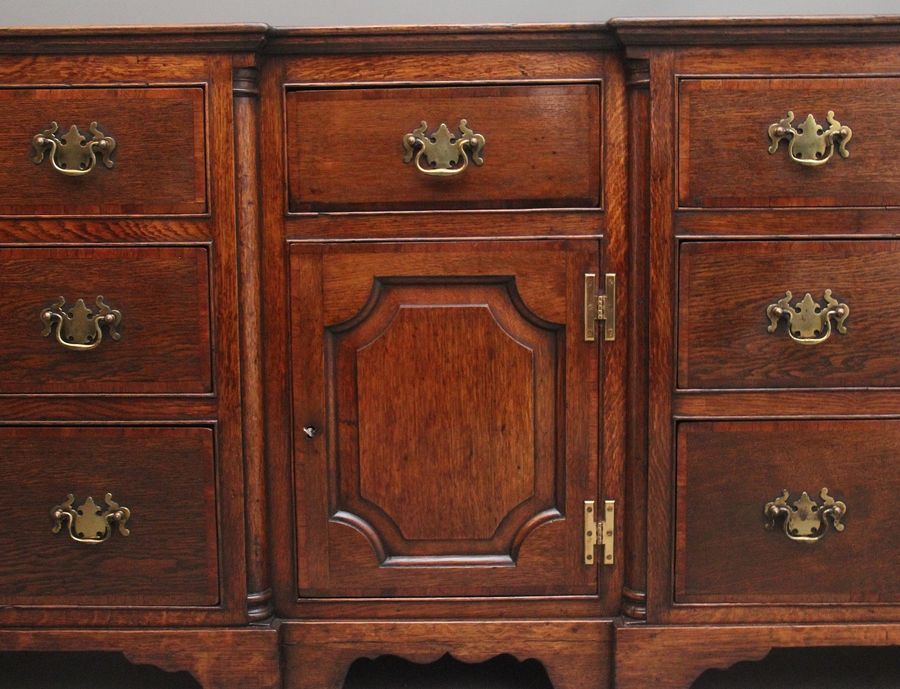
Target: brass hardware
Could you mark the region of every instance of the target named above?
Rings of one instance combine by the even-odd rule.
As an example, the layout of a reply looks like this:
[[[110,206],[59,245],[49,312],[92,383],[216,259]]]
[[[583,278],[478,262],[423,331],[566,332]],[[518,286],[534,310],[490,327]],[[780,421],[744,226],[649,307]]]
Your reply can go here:
[[[122,314],[105,303],[102,296],[98,296],[95,301],[98,309],[96,313],[87,307],[83,299],[79,298],[70,310],[64,310],[65,301],[64,297],[59,297],[57,302],[41,312],[40,319],[44,324],[43,335],[48,336],[56,323],[56,338],[60,344],[70,349],[87,350],[96,348],[103,339],[102,325],[106,325],[113,340],[119,340],[121,336],[116,329],[122,319]]]
[[[788,111],[787,116],[769,126],[768,135],[770,142],[769,153],[774,154],[783,140],[787,140],[790,158],[803,166],[815,166],[824,165],[832,156],[836,147],[841,157],[845,158],[850,157],[846,147],[852,136],[852,130],[834,119],[834,111],[827,111],[827,121],[829,125],[827,130],[817,123],[813,115],[809,114],[804,122],[796,128],[792,126],[794,115],[793,111]]]
[[[31,160],[36,164],[40,164],[48,153],[53,168],[63,174],[74,176],[85,175],[94,170],[98,157],[107,168],[111,168],[115,165],[111,157],[117,145],[113,137],[105,135],[99,129],[96,121],[90,123],[89,130],[92,136],[89,140],[81,133],[74,123],[62,137],[55,136],[60,126],[53,120],[49,128],[34,136],[32,142],[34,153]]]
[[[63,503],[52,508],[51,513],[53,524],[52,533],[58,533],[66,521],[70,537],[80,543],[95,544],[105,542],[117,528],[121,536],[129,536],[130,530],[125,526],[131,515],[130,510],[113,501],[111,493],[106,493],[104,499],[108,509],[102,510],[90,496],[79,507],[74,507],[74,494],[69,494]]]
[[[770,321],[767,332],[774,333],[782,316],[786,315],[788,320],[788,334],[796,342],[808,345],[818,344],[828,339],[832,333],[832,318],[835,318],[835,327],[840,334],[846,334],[847,329],[844,323],[849,315],[849,306],[833,298],[831,288],[824,291],[825,306],[818,305],[808,292],[802,300],[791,306],[792,292],[786,291],[784,297],[767,307],[766,313]]]
[[[318,428],[314,426],[305,426],[302,430],[305,435],[310,439],[314,438],[318,433]]]
[[[789,504],[790,491],[784,489],[782,496],[766,504],[764,510],[765,515],[770,521],[765,527],[770,530],[774,529],[776,520],[784,515],[783,531],[792,541],[811,542],[820,540],[828,530],[829,516],[836,531],[841,532],[846,527],[841,521],[846,514],[847,509],[844,502],[834,500],[828,493],[828,488],[823,488],[819,494],[824,503],[820,507],[804,490],[799,499]]]
[[[615,500],[604,500],[604,521],[596,521],[595,506],[595,500],[584,501],[584,547],[583,562],[587,565],[595,565],[595,547],[600,547],[603,564],[610,566],[614,564],[615,523]]]
[[[605,273],[605,294],[601,295],[597,293],[597,274],[587,272],[584,276],[584,322],[585,333],[584,338],[586,342],[593,342],[596,338],[596,321],[604,321],[604,341],[615,341],[616,331],[616,273]]]
[[[417,169],[425,174],[435,176],[449,176],[461,174],[468,166],[470,160],[480,167],[484,162],[481,153],[485,144],[485,138],[468,127],[466,119],[461,119],[458,126],[460,134],[455,136],[443,122],[433,134],[427,134],[427,123],[423,120],[418,128],[403,136],[404,163],[410,163],[414,158]],[[422,164],[423,156],[426,164]]]

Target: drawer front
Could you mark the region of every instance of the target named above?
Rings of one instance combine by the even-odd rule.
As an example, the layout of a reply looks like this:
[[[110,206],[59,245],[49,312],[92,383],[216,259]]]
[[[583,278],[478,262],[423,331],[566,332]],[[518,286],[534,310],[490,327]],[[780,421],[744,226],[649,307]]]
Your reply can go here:
[[[900,158],[893,154],[896,113],[900,107],[900,78],[793,78],[789,79],[684,79],[679,84],[679,153],[678,157],[679,203],[681,207],[773,207],[900,206]],[[850,127],[851,139],[846,143],[847,159],[841,156],[839,144],[825,164],[814,166],[803,165],[791,158],[791,137],[794,153],[810,160],[812,150],[827,158],[832,147],[812,131],[807,116],[812,115],[824,138],[830,126],[826,119],[830,110],[841,126]],[[787,117],[788,110],[794,112],[793,133],[788,130],[770,155],[769,128]]]
[[[286,96],[286,136],[290,211],[458,209],[545,207],[597,207],[600,203],[600,85],[594,84],[571,85],[290,90]],[[475,135],[483,136],[482,165],[476,164],[473,146],[463,147],[469,164],[462,170],[465,159],[441,136],[440,125],[444,123],[455,138],[461,135],[457,127],[464,118]],[[417,138],[405,164],[404,138],[409,134]],[[452,170],[445,158],[451,150],[458,157]],[[435,144],[422,144],[423,138],[435,138]],[[425,174],[419,167],[446,174]],[[414,132],[425,121],[425,132]]]
[[[213,606],[219,602],[217,529],[213,431],[207,427],[5,427],[0,430],[0,467],[6,480],[0,483],[0,496],[16,521],[0,532],[0,606]],[[105,494],[131,514],[122,526],[130,532],[126,537],[115,518],[103,516],[116,507],[104,499]],[[84,516],[60,517],[60,531],[53,533],[52,509],[70,514],[79,508]],[[95,537],[108,531],[108,539],[102,542],[77,542],[73,536]],[[94,510],[84,504],[92,496]],[[73,496],[70,507],[65,504],[69,493]]]
[[[111,215],[203,214],[207,211],[204,111],[204,93],[201,87],[171,88],[72,88],[0,89],[0,117],[5,127],[4,145],[0,150],[0,215],[100,216]],[[59,126],[54,134],[46,133],[42,146],[33,142],[36,136],[51,129],[53,121]],[[99,142],[110,136],[115,148],[107,141],[104,148]],[[96,121],[95,133],[89,128]]]
[[[7,335],[0,356],[0,393],[99,394],[179,393],[204,393],[212,390],[211,370],[208,253],[205,247],[87,247],[79,248],[0,248],[0,313]],[[97,317],[110,319],[98,324]]]
[[[678,383],[680,388],[823,388],[900,386],[900,358],[897,354],[897,343],[900,339],[900,321],[892,317],[891,306],[900,290],[900,241],[863,241],[729,242],[688,242],[681,245],[678,312]],[[831,304],[826,297],[826,290],[831,290]]]
[[[675,600],[681,603],[807,603],[895,604],[900,601],[900,579],[897,575],[897,555],[900,551],[900,532],[892,526],[891,511],[900,487],[900,474],[897,470],[900,447],[900,420],[852,420],[713,422],[684,422],[678,428]],[[802,519],[803,492],[820,510]],[[797,539],[817,528],[818,540],[795,541],[785,532],[785,521]],[[843,502],[842,530],[836,530],[832,513]],[[772,529],[764,512],[770,502],[778,515]],[[776,503],[786,490],[790,493],[783,505]]]

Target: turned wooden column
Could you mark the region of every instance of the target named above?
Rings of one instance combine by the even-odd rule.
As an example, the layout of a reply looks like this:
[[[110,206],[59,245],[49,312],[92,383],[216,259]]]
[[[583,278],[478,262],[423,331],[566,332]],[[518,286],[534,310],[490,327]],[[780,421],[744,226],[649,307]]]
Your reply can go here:
[[[263,326],[260,277],[260,255],[258,121],[259,100],[258,71],[255,66],[235,67],[233,80],[236,182],[236,208],[238,247],[241,355],[241,380],[247,537],[248,618],[256,622],[271,618],[273,610],[269,571],[265,455],[263,420],[263,396],[261,335]]]
[[[629,271],[633,287],[630,291],[629,308],[632,315],[627,324],[628,344],[628,379],[629,403],[626,408],[627,440],[627,460],[625,464],[625,491],[627,508],[625,526],[625,583],[622,594],[622,613],[626,619],[646,620],[647,436],[647,334],[648,282],[645,267],[648,263],[647,243],[650,201],[649,179],[650,141],[648,129],[645,125],[649,120],[650,106],[650,62],[643,59],[628,59],[626,63],[626,82],[629,117],[628,138],[628,174],[629,192],[628,217],[630,246]]]

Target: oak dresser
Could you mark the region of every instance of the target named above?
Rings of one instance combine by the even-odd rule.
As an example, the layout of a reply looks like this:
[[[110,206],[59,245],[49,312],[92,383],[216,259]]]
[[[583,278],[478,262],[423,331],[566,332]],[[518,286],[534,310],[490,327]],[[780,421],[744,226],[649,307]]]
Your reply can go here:
[[[888,314],[900,280],[900,159],[890,152],[900,98],[900,16],[813,19],[615,20],[606,25],[294,29],[242,26],[0,30],[0,108],[8,142],[0,153],[0,282],[7,335],[0,356],[0,495],[17,518],[0,536],[0,661],[66,652],[120,654],[133,664],[187,672],[206,689],[339,689],[361,659],[482,664],[499,656],[540,667],[554,687],[688,688],[705,670],[763,658],[774,648],[900,646],[900,537],[889,516],[900,485],[900,331]]]

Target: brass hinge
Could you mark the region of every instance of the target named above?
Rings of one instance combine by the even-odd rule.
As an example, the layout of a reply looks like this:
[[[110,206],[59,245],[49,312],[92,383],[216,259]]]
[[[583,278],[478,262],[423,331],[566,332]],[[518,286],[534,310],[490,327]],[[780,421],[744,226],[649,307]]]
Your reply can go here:
[[[605,273],[605,294],[597,294],[597,274],[587,272],[584,276],[584,293],[585,341],[590,342],[596,341],[596,321],[604,321],[604,340],[609,341],[615,340],[616,317],[616,273]]]
[[[596,513],[595,500],[584,501],[584,564],[589,565],[595,564],[595,547],[600,546],[602,563],[610,566],[614,564],[615,520],[615,500],[607,500],[603,502],[604,510],[603,521],[596,521]]]

